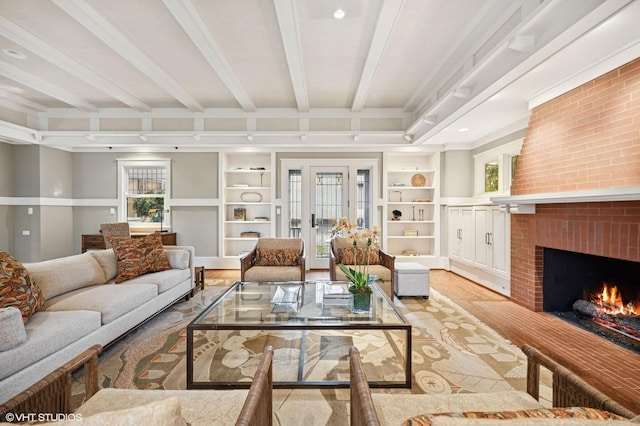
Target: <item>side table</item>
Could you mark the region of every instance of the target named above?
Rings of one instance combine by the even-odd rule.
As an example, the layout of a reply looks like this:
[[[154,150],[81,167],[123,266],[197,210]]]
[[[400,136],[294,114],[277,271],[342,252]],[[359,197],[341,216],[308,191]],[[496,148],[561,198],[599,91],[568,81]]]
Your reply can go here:
[[[202,290],[204,289],[205,277],[205,267],[203,266],[196,266],[195,269],[195,289],[199,289]]]
[[[429,296],[430,285],[429,280],[429,268],[421,264],[414,262],[395,262],[394,281],[395,286],[394,293],[399,298],[405,296],[421,296],[428,300]]]

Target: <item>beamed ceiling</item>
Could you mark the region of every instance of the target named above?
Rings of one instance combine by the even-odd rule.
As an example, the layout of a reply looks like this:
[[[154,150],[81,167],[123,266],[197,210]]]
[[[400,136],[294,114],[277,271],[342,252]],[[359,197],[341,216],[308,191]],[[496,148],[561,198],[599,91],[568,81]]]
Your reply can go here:
[[[195,151],[242,145],[267,147],[373,149],[404,147],[459,149],[473,148],[525,127],[531,107],[640,56],[640,1],[618,0],[107,0],[0,0],[0,117],[0,138],[13,143],[34,143],[72,150],[135,149],[142,147],[159,150],[176,146]],[[341,20],[333,16],[339,8],[345,14]]]

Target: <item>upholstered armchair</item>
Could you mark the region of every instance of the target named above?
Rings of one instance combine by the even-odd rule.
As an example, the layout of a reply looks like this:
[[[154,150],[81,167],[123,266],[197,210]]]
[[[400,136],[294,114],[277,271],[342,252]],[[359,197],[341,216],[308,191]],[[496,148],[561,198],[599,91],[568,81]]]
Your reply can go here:
[[[103,237],[111,236],[116,237],[130,237],[130,228],[128,222],[115,222],[111,223],[100,223],[100,231]],[[105,242],[106,249],[113,248],[106,237]]]
[[[255,248],[240,259],[241,265],[241,281],[256,281],[260,282],[271,281],[305,281],[305,260],[304,243],[302,239],[298,238],[259,238]]]
[[[346,277],[338,266],[341,263],[348,267],[355,268],[353,245],[351,241],[344,237],[335,237],[331,240],[329,254],[329,272],[331,281],[345,281]],[[378,248],[377,257],[375,252],[370,258],[369,274],[375,275],[385,282],[378,284],[385,293],[393,300],[395,257]],[[367,248],[363,246],[357,248],[364,250]]]

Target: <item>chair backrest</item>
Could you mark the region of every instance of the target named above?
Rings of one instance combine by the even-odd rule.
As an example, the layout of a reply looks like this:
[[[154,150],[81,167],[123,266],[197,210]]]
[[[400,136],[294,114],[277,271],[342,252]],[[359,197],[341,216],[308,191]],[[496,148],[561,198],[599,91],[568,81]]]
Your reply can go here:
[[[115,222],[113,223],[100,223],[100,229],[103,237],[111,236],[118,237],[129,237],[130,233],[129,222]],[[111,245],[105,237],[105,245],[107,249],[111,248]]]
[[[298,249],[302,253],[303,245],[303,240],[300,238],[259,238],[256,245],[257,249]]]
[[[367,380],[358,350],[354,345],[349,349],[350,371],[350,425],[359,425],[376,426],[380,424],[373,402]]]
[[[258,366],[247,396],[235,425],[247,426],[252,425],[272,425],[272,399],[273,381],[272,370],[273,350],[272,346],[267,346],[264,350],[262,358]]]

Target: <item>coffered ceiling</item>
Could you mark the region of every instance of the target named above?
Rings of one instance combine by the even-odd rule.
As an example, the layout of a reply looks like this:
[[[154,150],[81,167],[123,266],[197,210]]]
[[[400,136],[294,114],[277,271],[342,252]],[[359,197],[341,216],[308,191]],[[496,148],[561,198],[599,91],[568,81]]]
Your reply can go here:
[[[363,148],[393,146],[474,147],[525,126],[530,106],[544,101],[581,82],[640,56],[640,2],[627,0],[108,0],[0,0],[0,107],[22,118],[0,124],[0,138],[14,142],[38,143],[70,149],[131,148],[142,146],[179,146],[195,149],[236,145]]]

